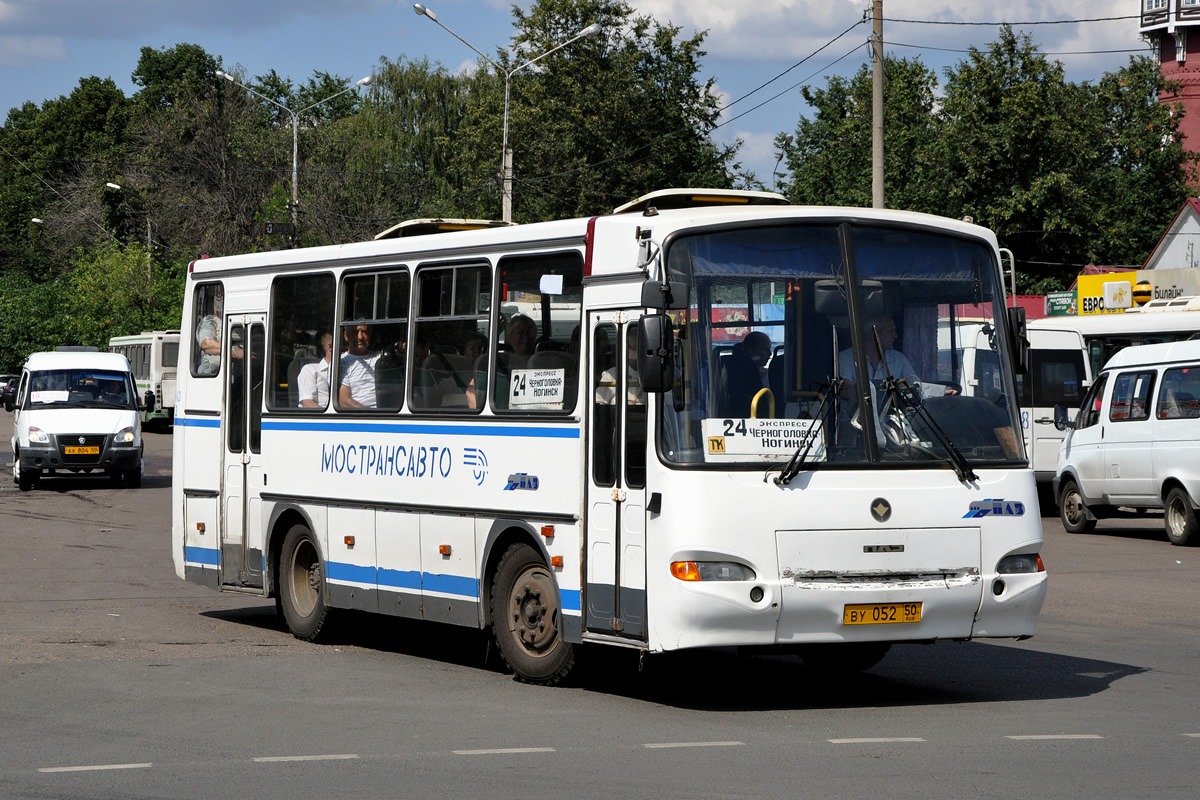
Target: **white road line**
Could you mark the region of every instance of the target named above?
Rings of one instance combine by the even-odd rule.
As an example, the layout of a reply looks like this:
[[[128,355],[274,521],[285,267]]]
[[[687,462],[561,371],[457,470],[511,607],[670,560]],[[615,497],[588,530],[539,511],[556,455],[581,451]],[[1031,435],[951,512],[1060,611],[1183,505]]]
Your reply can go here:
[[[476,750],[457,750],[451,751],[457,755],[478,755],[501,754],[514,754],[531,753],[556,752],[555,748],[551,747],[529,747],[527,748],[478,749]]]
[[[116,764],[60,767],[53,767],[39,768],[38,771],[44,773],[51,773],[74,772],[129,769],[146,769],[152,767],[152,763],[129,763],[127,764]]]
[[[854,738],[832,739],[826,741],[837,744],[887,743],[925,742],[925,739],[916,737],[896,737],[892,738]]]
[[[1024,735],[1006,736],[1005,738],[1016,740],[1076,740],[1103,739],[1104,737],[1100,735],[1090,734],[1064,734],[1060,735]]]
[[[285,762],[308,761],[344,760],[359,759],[359,754],[327,754],[325,755],[287,756],[263,757],[256,757],[251,760],[255,762]]]
[[[1186,733],[1181,735],[1188,737],[1196,738],[1200,738],[1200,733]]]
[[[719,747],[744,746],[744,742],[738,741],[712,741],[710,742],[685,742],[663,743],[649,743],[643,744],[643,748],[652,749],[682,748],[697,747]]]

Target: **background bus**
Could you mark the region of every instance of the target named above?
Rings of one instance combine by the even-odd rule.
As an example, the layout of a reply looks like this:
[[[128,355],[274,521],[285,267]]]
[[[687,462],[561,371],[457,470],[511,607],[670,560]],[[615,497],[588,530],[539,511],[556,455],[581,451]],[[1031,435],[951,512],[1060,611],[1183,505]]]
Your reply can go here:
[[[175,408],[176,382],[180,334],[178,330],[144,332],[139,334],[111,338],[108,345],[108,351],[125,355],[131,366],[138,392],[138,403],[143,424],[169,424],[173,421]]]

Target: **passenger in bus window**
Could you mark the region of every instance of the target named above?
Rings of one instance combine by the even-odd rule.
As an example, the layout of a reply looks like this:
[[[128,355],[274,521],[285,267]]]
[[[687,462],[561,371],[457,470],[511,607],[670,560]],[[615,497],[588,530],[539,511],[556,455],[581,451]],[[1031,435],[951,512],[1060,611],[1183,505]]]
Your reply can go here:
[[[528,316],[521,314],[516,314],[506,323],[505,350],[518,356],[527,357],[533,353],[537,335],[536,323]]]
[[[324,352],[321,360],[304,365],[300,370],[297,378],[299,405],[305,408],[325,408],[328,404],[330,388],[330,371],[333,348],[333,335],[327,332],[321,335],[321,344]]]
[[[344,329],[343,333],[346,351],[340,361],[341,382],[338,396],[339,406],[345,408],[377,408],[375,366],[381,356],[381,352],[370,352],[370,327],[364,323]]]
[[[202,316],[197,326],[195,339],[198,349],[196,368],[196,375],[207,376],[215,375],[219,372],[221,356],[221,341],[223,322],[223,287],[218,283],[213,290],[210,314]],[[231,355],[235,358],[243,358],[242,345],[235,341],[231,349]]]

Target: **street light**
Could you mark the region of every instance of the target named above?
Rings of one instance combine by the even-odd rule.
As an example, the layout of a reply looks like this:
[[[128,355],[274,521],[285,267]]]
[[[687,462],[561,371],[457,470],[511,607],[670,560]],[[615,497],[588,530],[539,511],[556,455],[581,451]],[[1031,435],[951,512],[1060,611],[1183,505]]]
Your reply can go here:
[[[226,72],[218,70],[216,76],[225,80],[276,106],[289,114],[292,122],[293,134],[291,202],[291,220],[293,228],[293,245],[298,238],[298,127],[300,115],[313,108],[360,87],[368,85],[372,82],[374,76],[367,76],[359,80],[355,84],[325,98],[296,111],[242,83]]]
[[[420,3],[415,3],[413,7],[416,14],[427,17],[475,52],[482,58],[505,75],[505,90],[502,147],[502,174],[503,180],[502,199],[502,221],[512,222],[512,155],[508,142],[511,80],[514,74],[547,56],[581,39],[594,36],[601,32],[600,23],[593,23],[565,42],[510,70],[506,70],[500,65],[438,20],[435,13]]]

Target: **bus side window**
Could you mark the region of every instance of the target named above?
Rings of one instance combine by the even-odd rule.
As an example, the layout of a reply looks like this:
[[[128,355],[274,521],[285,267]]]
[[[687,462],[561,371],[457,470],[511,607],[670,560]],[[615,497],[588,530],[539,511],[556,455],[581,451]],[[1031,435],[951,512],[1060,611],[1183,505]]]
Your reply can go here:
[[[592,443],[593,453],[593,479],[597,485],[610,486],[615,483],[617,472],[617,392],[619,388],[616,357],[617,349],[617,332],[615,326],[607,323],[596,327],[593,343],[592,365],[593,429]]]
[[[274,410],[298,410],[319,411],[328,406],[329,388],[329,370],[321,370],[324,384],[318,387],[316,380],[307,383],[314,397],[302,398],[300,390],[301,376],[307,366],[319,364],[324,358],[323,338],[333,334],[335,282],[331,273],[276,278],[271,287],[269,345],[265,366],[268,370],[266,392],[267,407]],[[319,400],[317,405],[302,403],[302,399]],[[318,373],[311,369],[305,375]]]

